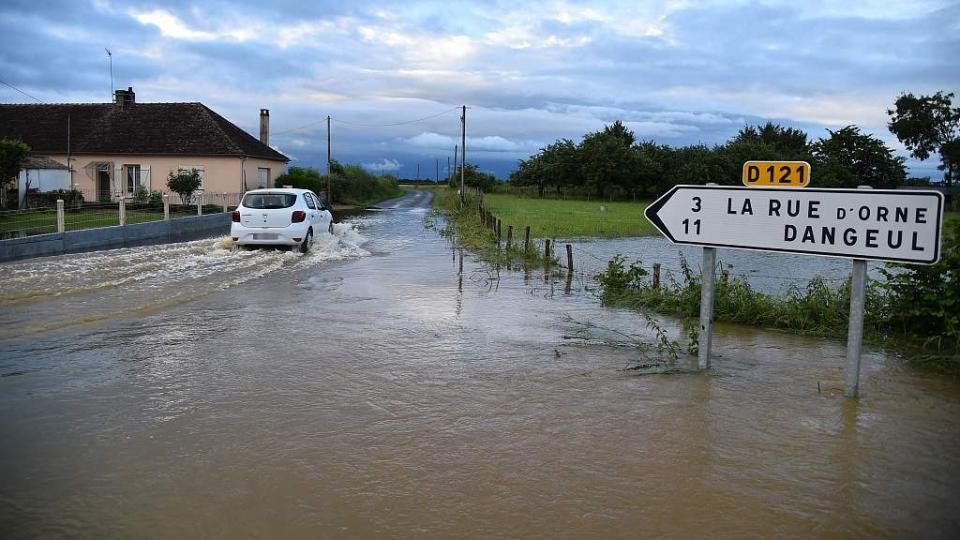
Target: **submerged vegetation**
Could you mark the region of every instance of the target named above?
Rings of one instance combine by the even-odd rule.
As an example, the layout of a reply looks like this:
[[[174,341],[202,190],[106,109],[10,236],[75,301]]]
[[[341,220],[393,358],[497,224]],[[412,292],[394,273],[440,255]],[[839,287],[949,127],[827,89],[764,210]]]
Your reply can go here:
[[[868,283],[864,326],[865,338],[874,342],[893,345],[906,351],[911,360],[954,373],[960,373],[960,222],[954,221],[946,227],[941,259],[936,265],[922,266],[889,265],[884,269],[885,281]],[[717,279],[715,293],[714,320],[785,330],[817,336],[844,338],[847,332],[850,295],[849,283],[833,288],[821,279],[814,279],[804,287],[793,286],[783,297],[756,292],[743,278]],[[698,316],[700,306],[701,276],[683,260],[680,276],[669,276],[659,287],[655,287],[639,261],[628,264],[621,255],[608,262],[606,270],[596,276],[604,303],[689,318]]]

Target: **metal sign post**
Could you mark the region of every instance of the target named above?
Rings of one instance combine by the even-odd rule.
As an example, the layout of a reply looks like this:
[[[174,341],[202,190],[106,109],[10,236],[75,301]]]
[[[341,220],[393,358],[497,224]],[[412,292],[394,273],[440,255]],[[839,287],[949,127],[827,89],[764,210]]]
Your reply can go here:
[[[854,260],[852,264],[851,293],[850,308],[848,326],[847,351],[847,361],[845,373],[845,395],[849,397],[857,397],[859,384],[860,364],[862,348],[865,305],[865,294],[867,262],[863,260]]]
[[[698,368],[703,369],[709,369],[711,363],[710,358],[712,342],[712,328],[714,305],[716,252],[716,248],[704,247],[703,252],[700,315],[700,334],[698,348]]]

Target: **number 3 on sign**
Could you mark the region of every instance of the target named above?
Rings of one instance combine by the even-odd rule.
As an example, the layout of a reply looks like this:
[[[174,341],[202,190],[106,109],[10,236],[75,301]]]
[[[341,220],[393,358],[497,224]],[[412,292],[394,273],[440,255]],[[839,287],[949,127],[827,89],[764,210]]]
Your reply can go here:
[[[810,165],[804,161],[747,161],[743,167],[742,180],[743,184],[749,187],[806,187],[810,181]]]

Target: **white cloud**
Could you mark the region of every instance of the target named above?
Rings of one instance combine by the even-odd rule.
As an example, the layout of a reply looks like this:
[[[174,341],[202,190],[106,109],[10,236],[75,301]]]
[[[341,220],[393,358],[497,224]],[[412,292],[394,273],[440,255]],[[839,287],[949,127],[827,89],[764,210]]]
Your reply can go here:
[[[381,162],[366,163],[362,163],[361,167],[373,172],[392,172],[401,169],[402,165],[400,162],[394,159],[387,158],[383,158]]]
[[[466,137],[466,144],[468,152],[489,152],[493,153],[504,152],[510,153],[525,152],[532,152],[538,149],[539,143],[530,140],[520,141],[511,140],[498,135],[489,135],[478,137]],[[437,151],[446,152],[461,143],[461,139],[457,137],[430,132],[425,132],[404,140],[410,145]]]
[[[156,9],[151,11],[137,11],[131,12],[131,16],[143,25],[152,25],[158,28],[163,36],[190,41],[211,41],[217,39],[217,34],[210,32],[192,29],[176,16],[165,10]]]

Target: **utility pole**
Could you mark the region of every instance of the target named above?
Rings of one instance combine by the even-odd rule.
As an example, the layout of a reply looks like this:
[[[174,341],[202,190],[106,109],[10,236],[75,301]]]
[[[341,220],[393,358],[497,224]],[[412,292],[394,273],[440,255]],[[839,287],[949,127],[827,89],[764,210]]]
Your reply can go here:
[[[462,138],[461,142],[462,152],[461,178],[460,195],[461,209],[465,203],[464,178],[466,159],[465,137],[466,125],[466,106],[462,105]]]
[[[455,183],[458,164],[458,154],[459,146],[455,144],[454,162],[454,166],[453,170],[451,174],[451,180]]]
[[[331,153],[331,118],[329,114],[327,117],[327,176],[328,180],[327,185],[327,191],[326,204],[332,208],[333,202],[332,188]]]
[[[450,160],[448,155],[447,157],[447,171],[448,185],[452,175],[452,173],[450,167]]]

